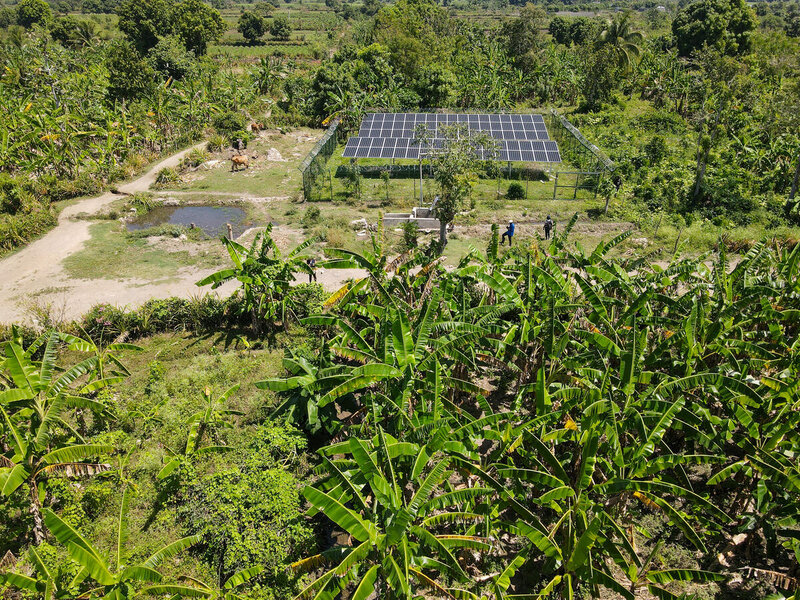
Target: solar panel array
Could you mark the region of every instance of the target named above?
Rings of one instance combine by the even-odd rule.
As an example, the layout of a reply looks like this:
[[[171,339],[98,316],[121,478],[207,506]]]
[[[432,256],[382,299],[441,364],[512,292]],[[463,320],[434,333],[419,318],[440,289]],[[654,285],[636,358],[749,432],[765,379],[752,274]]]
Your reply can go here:
[[[470,132],[485,132],[498,141],[498,156],[490,156],[483,150],[479,151],[481,158],[517,162],[560,162],[561,158],[557,143],[550,139],[542,116],[535,114],[447,114],[425,113],[368,113],[362,121],[358,136],[349,138],[343,153],[343,157],[368,158],[416,159],[420,156],[420,146],[414,142],[415,132],[418,125],[425,125],[430,132],[432,149],[442,148],[444,143],[441,127],[464,123]],[[423,156],[427,153],[427,148],[423,148]]]

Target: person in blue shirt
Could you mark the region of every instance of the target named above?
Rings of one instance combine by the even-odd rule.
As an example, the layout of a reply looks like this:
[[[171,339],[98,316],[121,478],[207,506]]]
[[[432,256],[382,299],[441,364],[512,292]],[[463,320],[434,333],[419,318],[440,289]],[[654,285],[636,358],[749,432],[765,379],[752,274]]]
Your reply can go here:
[[[509,221],[508,227],[501,237],[501,245],[504,245],[506,236],[507,238],[508,236],[509,246],[513,245],[512,244],[512,240],[515,230],[515,226],[513,221]]]

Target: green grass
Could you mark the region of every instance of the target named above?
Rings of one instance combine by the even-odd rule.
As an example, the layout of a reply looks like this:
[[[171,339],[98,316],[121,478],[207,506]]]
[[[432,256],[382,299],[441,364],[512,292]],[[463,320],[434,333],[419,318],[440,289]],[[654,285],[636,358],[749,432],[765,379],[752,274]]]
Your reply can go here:
[[[198,254],[193,255],[186,251],[169,252],[150,245],[146,238],[128,236],[119,222],[104,222],[95,224],[90,227],[91,238],[80,251],[65,258],[63,265],[69,277],[80,279],[136,279],[148,281],[167,281],[176,277],[179,269],[188,266],[199,268],[209,268],[223,263],[218,243],[211,240],[202,243],[208,247]]]
[[[176,188],[180,190],[196,192],[218,192],[236,194],[247,194],[258,197],[297,196],[301,193],[302,177],[298,167],[314,145],[321,134],[318,130],[304,129],[296,129],[285,135],[273,132],[251,141],[246,152],[250,155],[257,151],[259,156],[248,169],[234,173],[230,171],[229,153],[225,151],[217,154],[212,158],[222,160],[226,163],[208,171],[197,171],[190,177],[190,181]],[[266,156],[271,148],[277,149],[284,161],[269,161]]]

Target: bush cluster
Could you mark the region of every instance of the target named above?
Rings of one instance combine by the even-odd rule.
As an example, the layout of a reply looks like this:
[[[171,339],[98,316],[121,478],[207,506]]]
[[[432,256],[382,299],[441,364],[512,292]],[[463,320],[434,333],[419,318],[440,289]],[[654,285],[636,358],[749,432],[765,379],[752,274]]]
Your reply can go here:
[[[202,331],[241,326],[239,304],[239,299],[234,296],[222,299],[209,295],[191,299],[173,298],[150,300],[135,310],[128,310],[107,304],[97,304],[83,318],[80,324],[93,339],[107,343],[126,333],[131,339],[171,331]]]

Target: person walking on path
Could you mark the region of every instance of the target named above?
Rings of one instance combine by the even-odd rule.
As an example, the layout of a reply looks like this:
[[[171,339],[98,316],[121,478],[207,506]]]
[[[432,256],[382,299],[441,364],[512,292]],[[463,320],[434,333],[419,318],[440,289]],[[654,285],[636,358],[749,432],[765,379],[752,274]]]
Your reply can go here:
[[[553,222],[550,216],[551,215],[548,215],[544,223],[545,240],[546,239],[550,239],[552,228],[553,230]]]
[[[311,257],[306,260],[306,262],[310,269],[309,276],[309,283],[313,281],[316,282],[317,278],[315,270],[316,261],[314,257]]]
[[[508,236],[509,246],[513,245],[512,244],[512,239],[515,232],[515,226],[513,221],[509,221],[508,227],[501,237],[501,245],[504,245],[506,236],[507,238]]]

